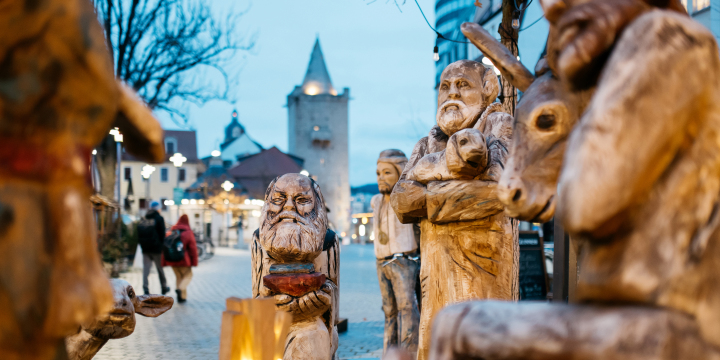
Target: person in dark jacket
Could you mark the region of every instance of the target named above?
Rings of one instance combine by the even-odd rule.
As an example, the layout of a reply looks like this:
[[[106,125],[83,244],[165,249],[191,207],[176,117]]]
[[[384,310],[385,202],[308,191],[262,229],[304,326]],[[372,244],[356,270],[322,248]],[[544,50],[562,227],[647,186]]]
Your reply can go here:
[[[171,228],[171,231],[181,231],[180,236],[183,245],[184,253],[184,259],[175,262],[167,261],[164,257],[162,261],[162,266],[171,266],[176,276],[176,290],[178,302],[185,302],[187,298],[187,288],[193,276],[191,267],[196,267],[198,263],[198,254],[195,236],[189,224],[189,220],[187,215],[183,214],[179,219],[176,225]]]
[[[141,244],[141,248],[143,253],[143,288],[145,295],[150,294],[149,290],[148,277],[153,262],[154,263],[158,273],[162,289],[162,293],[163,295],[170,291],[170,289],[167,285],[165,274],[161,263],[163,246],[166,231],[164,218],[159,214],[160,203],[154,200],[150,205],[150,209],[145,216],[146,219],[154,219],[159,241],[152,244]]]

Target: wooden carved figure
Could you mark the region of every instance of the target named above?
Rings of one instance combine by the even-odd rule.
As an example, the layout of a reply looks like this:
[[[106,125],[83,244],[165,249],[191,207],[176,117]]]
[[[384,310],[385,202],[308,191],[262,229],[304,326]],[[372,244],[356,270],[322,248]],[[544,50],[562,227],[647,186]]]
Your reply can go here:
[[[434,358],[532,359],[562,358],[583,359],[720,359],[720,281],[715,270],[720,253],[720,233],[717,208],[720,203],[720,105],[720,58],[713,33],[681,13],[645,7],[623,27],[607,56],[584,57],[592,52],[576,52],[579,47],[586,46],[585,38],[597,36],[598,27],[586,25],[598,18],[612,18],[617,11],[596,0],[579,4],[560,1],[542,2],[546,10],[556,11],[557,23],[554,35],[565,41],[556,48],[564,62],[585,64],[571,67],[557,66],[559,79],[571,90],[590,85],[597,90],[570,136],[559,181],[558,214],[566,230],[584,243],[576,296],[587,305],[471,303],[446,309],[436,324]],[[581,74],[599,73],[596,83],[587,84]]]
[[[422,263],[420,273],[422,292],[422,307],[418,359],[426,359],[428,355],[431,323],[436,312],[446,305],[473,299],[499,299],[512,300],[518,298],[518,250],[516,222],[503,214],[503,207],[497,196],[497,182],[471,179],[430,181],[426,185],[407,178],[422,158],[447,149],[448,137],[464,129],[474,128],[485,130],[488,124],[511,123],[512,117],[505,113],[497,112],[491,104],[497,96],[499,84],[493,71],[474,61],[463,60],[451,64],[443,71],[438,96],[437,126],[432,129],[429,135],[418,142],[391,196],[391,203],[396,214],[402,223],[420,222]],[[498,160],[503,164],[509,144],[504,143]]]
[[[116,81],[102,29],[89,0],[11,0],[0,2],[0,110],[0,253],[5,258],[0,264],[0,340],[0,359],[52,359],[65,357],[64,337],[75,332],[80,325],[107,311],[112,306],[112,291],[98,256],[95,223],[88,200],[91,194],[89,168],[92,148],[106,137],[111,126],[117,126],[124,133],[127,150],[147,161],[163,161],[162,128],[150,112],[128,87]]]
[[[90,323],[82,326],[75,335],[67,337],[65,341],[70,360],[88,360],[93,358],[97,353],[109,340],[127,337],[133,333],[136,326],[135,313],[148,317],[157,317],[169,310],[173,305],[174,301],[172,297],[160,295],[137,295],[132,287],[127,281],[120,279],[112,279],[111,284],[113,288],[114,306],[111,311],[100,316]]]
[[[289,312],[294,316],[286,341],[284,359],[307,360],[332,360],[338,347],[338,336],[336,326],[338,316],[339,244],[337,235],[329,229],[324,200],[319,187],[312,179],[300,174],[286,174],[273,180],[267,190],[260,220],[260,228],[255,231],[252,249],[253,297],[274,297],[277,308]]]
[[[381,152],[377,164],[377,177],[380,194],[375,195],[371,201],[373,212],[373,232],[375,236],[374,247],[377,260],[377,270],[385,317],[384,344],[384,353],[394,346],[402,348],[411,353],[414,359],[417,352],[420,315],[416,293],[416,287],[420,265],[418,243],[413,224],[401,224],[390,205],[390,195],[407,162],[405,154],[401,150],[389,149]]]

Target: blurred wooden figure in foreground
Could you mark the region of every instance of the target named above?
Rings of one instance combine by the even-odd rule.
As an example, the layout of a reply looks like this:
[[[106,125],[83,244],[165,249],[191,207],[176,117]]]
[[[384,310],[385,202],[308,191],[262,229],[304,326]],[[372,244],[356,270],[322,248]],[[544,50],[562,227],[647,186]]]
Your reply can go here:
[[[161,127],[150,112],[129,88],[115,80],[102,29],[89,0],[13,0],[0,2],[0,63],[0,183],[0,252],[5,258],[0,264],[0,334],[0,358],[7,360],[61,359],[65,357],[64,337],[76,331],[80,325],[109,310],[112,305],[112,291],[99,259],[96,242],[96,231],[89,200],[91,194],[89,168],[91,149],[107,135],[112,125],[118,127],[125,134],[126,150],[147,161],[161,161],[164,155]]]
[[[260,229],[255,231],[251,257],[253,292],[255,298],[273,298],[278,309],[292,314],[293,320],[287,337],[283,360],[329,360],[334,358],[338,345],[337,322],[338,318],[339,278],[339,243],[337,235],[329,229],[324,200],[319,186],[310,178],[300,174],[285,174],[272,181],[266,190],[265,201],[260,219]]]

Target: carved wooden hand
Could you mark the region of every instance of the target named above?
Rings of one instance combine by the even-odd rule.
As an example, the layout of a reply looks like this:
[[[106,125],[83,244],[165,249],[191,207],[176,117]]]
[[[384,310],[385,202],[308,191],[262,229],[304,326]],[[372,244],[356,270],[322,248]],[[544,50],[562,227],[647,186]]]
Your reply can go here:
[[[279,310],[286,311],[292,313],[295,319],[307,319],[316,317],[321,315],[330,309],[332,302],[331,289],[333,285],[328,279],[320,290],[310,292],[300,297],[295,297],[285,294],[279,294],[274,296],[276,304]]]

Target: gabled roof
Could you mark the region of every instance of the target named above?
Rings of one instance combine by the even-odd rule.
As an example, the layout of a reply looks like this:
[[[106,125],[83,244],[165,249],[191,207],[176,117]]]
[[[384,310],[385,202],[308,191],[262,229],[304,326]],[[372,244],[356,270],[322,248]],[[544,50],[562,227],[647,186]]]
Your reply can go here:
[[[319,43],[319,39],[316,39],[306,74],[301,87],[303,92],[308,95],[327,94],[337,95],[336,91],[333,87],[330,78]]]
[[[278,176],[290,173],[298,173],[302,170],[302,166],[298,162],[296,157],[292,157],[282,152],[274,146],[257,154],[245,158],[237,165],[229,169],[228,173],[235,178],[238,183],[245,189],[250,197],[256,199],[264,199],[265,190],[272,180]]]
[[[164,138],[163,142],[165,143],[165,139],[172,138],[176,140],[176,149],[175,151],[180,153],[187,158],[187,162],[197,162],[199,161],[197,149],[197,138],[195,130],[164,130]],[[140,161],[130,154],[123,152],[122,157],[122,161]],[[165,153],[165,162],[174,154],[169,154]]]

